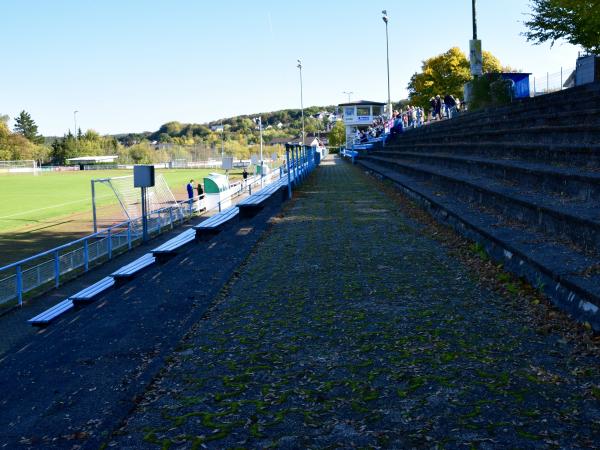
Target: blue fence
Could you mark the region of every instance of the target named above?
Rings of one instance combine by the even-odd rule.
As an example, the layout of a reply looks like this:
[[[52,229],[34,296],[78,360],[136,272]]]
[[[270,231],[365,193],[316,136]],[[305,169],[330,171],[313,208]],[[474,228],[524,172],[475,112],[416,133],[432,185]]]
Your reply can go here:
[[[116,255],[130,250],[142,242],[142,217],[113,225],[106,229],[0,268],[0,306],[14,304],[22,305],[24,297],[28,295],[37,295],[57,287],[65,281],[92,268],[112,259]],[[276,181],[283,177],[293,176],[293,180],[289,187],[291,196],[291,188],[316,166],[314,149],[307,148],[289,153],[285,164],[265,175],[256,175],[241,183],[233,185],[239,187],[224,201],[233,199]],[[196,205],[199,198],[195,197],[192,201],[186,200],[165,208],[153,211],[148,214],[148,232],[151,237],[157,236],[178,226],[196,216],[209,216],[221,210],[221,201],[211,210],[198,211]]]

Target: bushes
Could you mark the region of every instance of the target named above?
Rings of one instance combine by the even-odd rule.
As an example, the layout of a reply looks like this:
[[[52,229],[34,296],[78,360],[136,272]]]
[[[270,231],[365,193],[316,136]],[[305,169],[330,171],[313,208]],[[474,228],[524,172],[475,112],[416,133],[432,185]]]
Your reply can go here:
[[[507,104],[512,101],[512,81],[504,79],[497,73],[489,73],[470,81],[471,91],[471,97],[468,105],[470,110],[475,110],[483,108]]]

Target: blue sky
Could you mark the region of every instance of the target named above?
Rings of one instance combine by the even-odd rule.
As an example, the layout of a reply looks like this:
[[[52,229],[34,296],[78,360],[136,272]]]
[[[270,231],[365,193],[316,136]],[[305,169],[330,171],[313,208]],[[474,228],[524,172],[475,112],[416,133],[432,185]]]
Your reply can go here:
[[[467,50],[471,32],[471,0],[386,1],[342,0],[263,1],[137,0],[0,0],[0,38],[3,64],[0,73],[0,113],[15,117],[23,108],[30,112],[44,135],[61,135],[73,126],[73,110],[78,110],[78,124],[84,129],[92,128],[103,134],[155,130],[163,123],[172,120],[200,123],[231,116],[300,106],[299,81],[296,59],[303,59],[304,106],[334,104],[348,100],[342,91],[354,91],[353,99],[387,100],[385,61],[385,30],[380,11],[387,8],[389,16],[391,91],[393,101],[406,97],[406,86],[412,74],[420,68],[422,60],[456,46]],[[484,49],[493,52],[504,64],[539,75],[574,66],[578,48],[565,44],[533,46],[520,36],[529,6],[528,0],[479,0],[479,33]]]

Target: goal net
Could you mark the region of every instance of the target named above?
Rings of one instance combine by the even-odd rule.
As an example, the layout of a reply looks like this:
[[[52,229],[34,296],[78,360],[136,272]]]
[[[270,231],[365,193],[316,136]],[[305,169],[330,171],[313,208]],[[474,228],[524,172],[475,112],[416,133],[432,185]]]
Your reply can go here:
[[[141,189],[133,186],[133,175],[92,180],[93,190],[93,204],[95,211],[95,228],[98,232],[100,228],[108,227],[120,222],[131,220],[134,228],[141,226],[141,221],[137,221],[142,215]],[[155,174],[155,186],[147,188],[147,199],[149,218],[159,226],[167,217],[176,219],[182,216],[181,206],[177,202],[165,179],[162,174]]]
[[[36,162],[33,160],[14,160],[12,161],[0,161],[0,173],[36,173],[38,168]]]

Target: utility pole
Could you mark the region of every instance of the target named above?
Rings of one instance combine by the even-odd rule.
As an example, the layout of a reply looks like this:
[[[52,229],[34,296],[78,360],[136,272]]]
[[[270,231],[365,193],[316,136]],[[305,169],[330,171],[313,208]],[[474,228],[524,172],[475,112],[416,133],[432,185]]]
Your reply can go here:
[[[342,93],[348,96],[348,103],[352,102],[351,101],[351,95],[355,92],[349,91],[346,91],[342,92]]]

